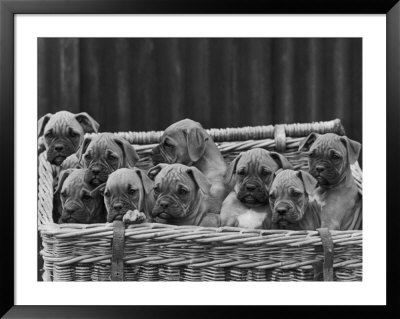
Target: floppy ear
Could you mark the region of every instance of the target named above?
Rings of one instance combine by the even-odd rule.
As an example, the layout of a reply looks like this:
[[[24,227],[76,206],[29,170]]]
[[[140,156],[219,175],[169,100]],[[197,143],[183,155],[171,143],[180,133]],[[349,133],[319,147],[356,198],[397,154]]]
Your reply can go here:
[[[85,136],[83,141],[78,150],[76,154],[77,154],[78,161],[80,164],[83,155],[86,151],[88,147],[92,140],[92,137],[86,136]]]
[[[202,156],[204,154],[205,148],[206,147],[205,143],[208,139],[208,138],[204,133],[203,129],[198,127],[194,127],[189,129],[186,133],[187,143],[189,156],[191,160],[191,161],[195,162],[199,160]]]
[[[152,191],[154,184],[153,182],[143,170],[136,168],[134,170],[141,180],[143,187],[145,193],[148,194]]]
[[[91,196],[93,196],[93,197],[99,194],[99,195],[104,196],[105,186],[106,188],[106,183],[102,183],[104,184],[101,184],[94,189],[90,192]]]
[[[320,135],[321,134],[316,133],[312,132],[314,133],[310,133],[304,140],[302,140],[299,146],[298,151],[308,151],[311,146]]]
[[[114,141],[121,149],[123,153],[125,164],[130,167],[134,167],[137,161],[138,162],[139,161],[139,157],[134,148],[128,141],[119,137],[114,137]]]
[[[84,112],[83,112],[75,115],[75,118],[81,126],[84,132],[87,133],[97,133],[99,128],[99,126],[98,122],[93,119],[88,113]]]
[[[344,144],[347,150],[347,152],[348,160],[350,164],[354,164],[357,160],[358,159],[361,148],[361,144],[360,143],[350,139],[345,136],[341,137],[340,138],[341,142]]]
[[[65,180],[71,173],[74,169],[67,169],[65,170],[61,171],[60,176],[58,182],[57,189],[56,187],[55,193],[60,193]]]
[[[187,170],[187,172],[192,178],[197,185],[204,194],[208,194],[210,192],[211,184],[205,175],[198,170],[197,168],[193,167],[189,167]]]
[[[47,114],[40,118],[38,121],[37,131],[38,137],[42,135],[43,135],[44,131],[46,125],[50,119],[52,115],[51,113],[47,113]]]
[[[168,165],[168,164],[161,163],[151,168],[147,171],[147,175],[150,179],[154,181],[156,176],[157,176],[162,169]]]
[[[307,193],[308,194],[312,194],[314,191],[316,187],[317,183],[316,179],[306,171],[299,170],[297,173],[297,176],[302,180],[305,190]]]
[[[293,168],[292,164],[288,161],[286,157],[279,153],[273,152],[269,152],[269,154],[272,158],[278,165],[280,168],[285,169],[293,169]]]
[[[224,176],[225,183],[228,185],[231,184],[232,181],[235,174],[236,174],[236,170],[237,164],[240,159],[242,155],[242,153],[239,153],[236,157],[230,164],[228,167]]]

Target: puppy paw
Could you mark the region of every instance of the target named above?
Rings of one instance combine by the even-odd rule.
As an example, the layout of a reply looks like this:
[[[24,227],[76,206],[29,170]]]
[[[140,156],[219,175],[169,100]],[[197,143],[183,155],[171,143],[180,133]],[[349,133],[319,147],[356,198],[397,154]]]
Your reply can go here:
[[[126,212],[122,219],[124,223],[129,224],[136,223],[141,223],[145,221],[146,221],[146,216],[143,212],[139,212],[138,210],[130,210]]]

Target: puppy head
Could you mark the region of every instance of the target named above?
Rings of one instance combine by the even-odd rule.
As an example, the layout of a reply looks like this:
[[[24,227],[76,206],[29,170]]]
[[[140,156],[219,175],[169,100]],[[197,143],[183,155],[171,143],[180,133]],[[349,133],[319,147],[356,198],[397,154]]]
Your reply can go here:
[[[96,223],[105,221],[103,214],[103,199],[98,188],[94,189],[92,186],[85,182],[85,169],[67,169],[61,173],[56,193],[60,193],[60,195],[62,206],[62,214],[58,223]]]
[[[94,119],[85,112],[77,114],[74,114],[67,111],[61,111],[54,114],[49,113],[38,120],[38,137],[42,138],[45,148],[47,151],[47,160],[51,163],[58,166],[70,155],[77,151],[83,139],[85,133],[98,132],[99,124]]]
[[[249,207],[262,206],[268,204],[268,200],[269,188],[274,177],[274,173],[279,169],[284,168],[282,169],[292,168],[292,166],[284,156],[278,153],[272,152],[259,148],[255,148],[239,154],[231,163],[225,176],[227,184],[234,184],[234,190],[237,194],[237,198],[244,204]]]
[[[109,174],[120,168],[125,168],[134,167],[139,158],[134,148],[124,139],[112,133],[102,133],[95,136],[86,136],[78,152],[78,156],[83,167],[88,169],[86,178],[89,183],[95,186],[97,186],[106,182]]]
[[[361,149],[361,144],[346,137],[337,135],[332,133],[321,135],[312,132],[308,137],[303,140],[299,147],[299,151],[306,151],[309,159],[309,172],[317,179],[318,183],[321,187],[329,187],[338,184],[347,173],[350,168],[350,164],[354,164],[357,160]]]
[[[160,218],[163,220],[184,219],[196,206],[203,198],[209,194],[211,186],[205,175],[196,168],[178,164],[158,164],[157,166],[149,170],[149,176],[154,179],[154,195],[156,202],[152,212],[152,216]]]
[[[152,194],[154,182],[141,170],[136,168],[132,169],[125,168],[121,168],[110,174],[104,189],[104,201],[107,211],[107,222],[111,222],[114,220],[122,220],[123,217],[128,210],[135,210],[144,211],[144,203],[146,198]]]
[[[184,119],[169,126],[164,132],[159,145],[152,149],[152,159],[154,164],[162,163],[166,163],[170,164],[175,163],[180,163],[186,165],[196,162],[203,156],[206,146],[206,141],[211,138],[199,123],[188,119]]]
[[[277,173],[270,190],[269,197],[270,206],[272,211],[272,223],[276,225],[278,229],[291,229],[291,226],[298,223],[302,219],[307,208],[309,195],[314,193],[317,182],[310,174],[304,171],[282,170]]]

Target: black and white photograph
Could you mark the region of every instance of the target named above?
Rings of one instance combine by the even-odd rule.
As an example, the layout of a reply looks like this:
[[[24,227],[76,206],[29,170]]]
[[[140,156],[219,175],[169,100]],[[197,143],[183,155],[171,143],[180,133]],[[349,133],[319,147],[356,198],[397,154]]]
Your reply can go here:
[[[362,146],[363,92],[363,39],[359,37],[333,38],[151,38],[59,38],[39,37],[37,41],[38,115],[37,121],[38,179],[37,234],[37,281],[275,281],[284,282],[312,281],[363,282]]]

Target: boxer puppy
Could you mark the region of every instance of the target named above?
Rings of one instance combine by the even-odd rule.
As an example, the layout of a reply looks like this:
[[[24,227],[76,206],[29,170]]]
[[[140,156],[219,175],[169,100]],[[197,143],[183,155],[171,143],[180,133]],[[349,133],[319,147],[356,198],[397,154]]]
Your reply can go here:
[[[121,168],[110,174],[104,189],[104,200],[107,211],[107,222],[111,222],[114,220],[122,220],[126,214],[125,220],[131,222],[139,222],[146,221],[151,222],[151,214],[155,201],[153,192],[154,182],[147,176],[146,172],[137,168],[131,169],[125,168]]]
[[[47,160],[52,164],[59,166],[70,155],[77,151],[83,140],[85,133],[98,133],[99,124],[90,116],[86,112],[75,114],[65,111],[61,111],[54,114],[49,113],[45,115],[38,120],[38,141],[39,147],[38,151],[40,152],[44,149],[47,150]]]
[[[231,163],[226,174],[226,183],[234,183],[233,191],[229,194],[222,204],[221,215],[221,221],[222,225],[246,228],[264,228],[269,229],[271,226],[271,211],[269,205],[269,190],[275,173],[279,168],[287,169],[293,167],[283,155],[260,148],[255,148],[248,151],[240,153]]]
[[[203,128],[200,123],[194,121],[189,119],[184,119],[173,124],[167,128],[164,132],[159,145],[152,149],[152,158],[154,165],[161,163],[165,163],[169,164],[178,163],[195,167],[205,175],[211,183],[211,187],[210,194],[222,201],[228,193],[224,180],[224,175],[226,171],[226,165],[222,156],[218,148],[211,137]]]
[[[299,151],[307,151],[309,162],[309,172],[318,182],[318,187],[315,196],[322,207],[321,216],[321,227],[336,230],[344,230],[361,229],[361,222],[362,218],[361,205],[362,199],[352,175],[350,165],[357,161],[361,148],[361,144],[346,137],[330,133],[322,135],[312,133],[299,144]]]
[[[106,220],[106,211],[103,198],[100,192],[99,188],[95,188],[85,181],[85,169],[67,169],[61,173],[56,195],[60,194],[62,206],[62,214],[57,223],[82,223],[86,224],[97,223],[104,223]]]
[[[96,136],[86,136],[77,154],[83,167],[88,169],[86,172],[87,181],[94,186],[98,186],[106,182],[109,174],[120,168],[129,168],[134,167],[139,158],[133,146],[126,140],[112,133],[101,133]]]
[[[152,211],[152,217],[161,222],[165,221],[166,223],[176,225],[192,225],[210,227],[216,227],[220,226],[219,212],[220,206],[219,202],[210,196],[210,190],[211,186],[205,175],[196,168],[180,164],[159,164],[149,170],[148,174],[150,178],[154,179],[154,194],[156,201],[155,205]]]
[[[279,170],[276,174],[270,190],[269,197],[270,206],[272,211],[272,229],[307,230],[314,230],[320,227],[320,207],[317,203],[311,199],[316,189],[317,181],[308,173],[304,171],[297,171],[289,170]]]

